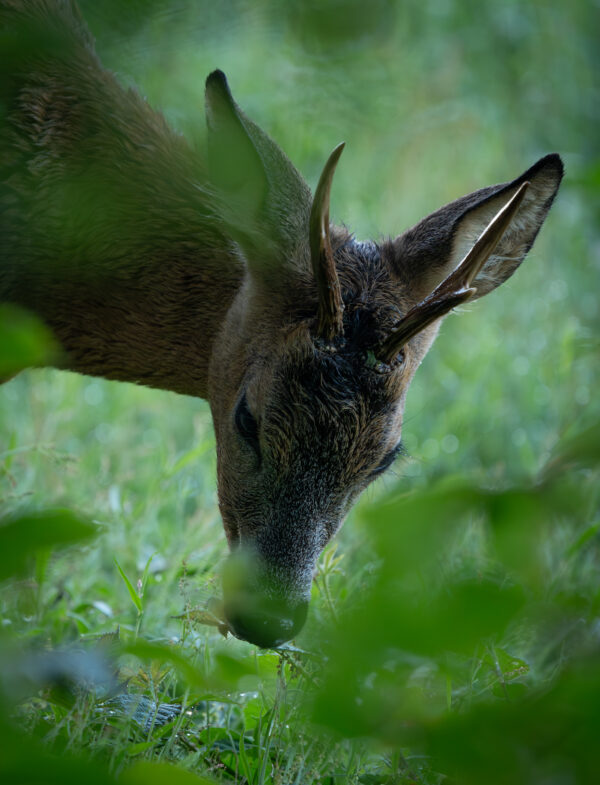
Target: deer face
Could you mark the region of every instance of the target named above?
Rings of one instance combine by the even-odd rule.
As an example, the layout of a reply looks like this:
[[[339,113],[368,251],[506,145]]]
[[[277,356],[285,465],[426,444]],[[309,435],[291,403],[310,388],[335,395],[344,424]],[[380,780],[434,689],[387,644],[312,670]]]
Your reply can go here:
[[[226,535],[234,553],[225,580],[225,610],[234,633],[262,645],[275,645],[293,636],[304,623],[315,563],[321,551],[339,528],[353,501],[372,480],[384,473],[401,451],[401,427],[406,389],[426,348],[427,336],[420,336],[391,373],[379,373],[369,361],[369,344],[398,320],[399,308],[389,295],[397,289],[376,246],[349,243],[342,246],[339,255],[340,268],[345,302],[343,346],[332,352],[315,340],[313,332],[317,305],[314,283],[298,279],[288,287],[295,297],[280,291],[277,297],[248,283],[239,294],[220,339],[225,343],[214,352],[219,362],[213,366],[211,400],[217,438],[219,498]],[[362,300],[366,290],[371,289],[375,300],[366,305]],[[362,270],[362,282],[352,281],[354,269]]]
[[[563,169],[558,156],[549,156],[513,182],[468,195],[426,218],[421,224],[382,246],[359,242],[329,225],[329,190],[341,148],[336,148],[325,168],[313,199],[303,180],[276,145],[242,113],[232,100],[224,76],[216,71],[207,82],[207,109],[213,181],[218,189],[222,221],[243,260],[247,273],[212,351],[209,396],[216,430],[220,510],[232,553],[224,577],[225,614],[235,635],[263,646],[275,646],[293,637],[304,624],[316,560],[362,490],[389,467],[401,450],[401,426],[407,388],[447,312],[465,300],[485,294],[512,274],[530,247],[558,188]]]

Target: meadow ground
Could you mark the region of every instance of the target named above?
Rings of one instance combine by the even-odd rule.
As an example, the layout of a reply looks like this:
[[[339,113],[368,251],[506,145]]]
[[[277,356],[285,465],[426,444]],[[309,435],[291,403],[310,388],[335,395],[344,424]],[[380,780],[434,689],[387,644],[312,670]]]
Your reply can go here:
[[[206,603],[219,592],[219,571],[227,551],[216,501],[214,439],[208,405],[197,399],[48,370],[26,371],[0,389],[0,501],[7,519],[0,533],[0,579],[9,573],[16,553],[34,555],[25,578],[2,584],[0,774],[2,782],[163,782],[290,783],[393,783],[554,784],[597,783],[600,718],[600,482],[599,326],[600,318],[598,91],[594,33],[598,19],[592,3],[437,3],[257,1],[213,3],[166,0],[129,3],[80,1],[104,63],[161,109],[174,126],[201,144],[203,78],[217,66],[225,70],[238,103],[281,145],[313,187],[329,150],[346,140],[332,195],[333,219],[347,223],[359,238],[392,236],[451,199],[485,185],[511,179],[548,151],[561,152],[567,172],[556,203],[523,268],[496,293],[448,318],[408,395],[403,438],[410,454],[365,493],[336,541],[321,557],[308,624],[291,648],[264,652],[207,626]],[[99,534],[78,547],[52,549],[41,531],[53,523],[65,542],[88,534],[90,520]],[[16,536],[9,516],[65,507],[78,515],[26,521]]]

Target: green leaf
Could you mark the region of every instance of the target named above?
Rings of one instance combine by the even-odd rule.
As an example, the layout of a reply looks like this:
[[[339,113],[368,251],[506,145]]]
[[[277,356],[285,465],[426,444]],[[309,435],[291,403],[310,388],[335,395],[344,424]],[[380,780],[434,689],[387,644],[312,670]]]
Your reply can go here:
[[[247,676],[257,677],[257,673],[255,661],[253,657],[249,657],[239,658],[223,652],[219,652],[214,656],[215,666],[214,674],[219,678],[227,685],[232,686],[236,685],[239,680]]]
[[[600,535],[600,522],[598,522],[588,527],[584,531],[567,550],[567,555],[572,556],[581,549]]]
[[[251,729],[258,725],[260,719],[266,712],[263,698],[260,695],[249,700],[243,707],[244,723],[246,728],[250,730]]]
[[[0,380],[9,378],[26,367],[49,365],[56,363],[60,356],[59,347],[51,332],[38,317],[26,310],[11,304],[1,304],[0,309]]]
[[[244,736],[242,732],[239,737],[239,748],[238,752],[242,770],[246,779],[250,785],[254,782],[254,771],[248,756],[246,753],[245,748]]]
[[[492,692],[495,697],[508,700],[513,700],[523,698],[528,693],[528,689],[526,685],[522,683],[501,683],[497,682],[492,688]]]
[[[551,684],[543,684],[535,691],[523,693],[522,684],[507,685],[510,700],[479,705],[464,713],[451,715],[415,732],[426,752],[437,760],[437,765],[455,781],[469,785],[513,785],[517,783],[565,782],[594,783],[598,781],[598,763],[597,742],[600,732],[600,662],[596,656],[572,664]]]
[[[528,664],[523,660],[508,653],[506,650],[495,646],[494,651],[497,663],[501,671],[503,678],[507,681],[518,678],[528,673],[530,669]]]
[[[127,588],[132,601],[140,614],[143,612],[143,608],[142,601],[124,572],[118,562],[116,558],[113,559],[125,584]]]
[[[26,572],[29,558],[37,553],[60,547],[64,547],[87,541],[98,535],[99,527],[83,517],[67,509],[57,508],[18,514],[6,517],[0,521],[0,580]]]
[[[173,646],[169,646],[151,642],[138,638],[135,642],[123,645],[121,652],[134,655],[144,660],[156,660],[162,662],[169,662],[175,667],[190,686],[205,688],[207,687],[207,680],[200,670],[193,665],[181,652]]]
[[[576,466],[594,468],[600,466],[600,421],[576,433],[561,440],[556,447],[553,455],[544,470],[544,474],[550,476],[567,471]]]
[[[152,741],[142,742],[129,745],[126,749],[126,754],[131,757],[136,756],[155,746],[157,742],[153,740]]]
[[[182,455],[170,468],[166,469],[164,475],[166,478],[170,478],[176,475],[185,467],[194,462],[213,449],[215,445],[215,441],[211,438],[203,441],[193,448]]]
[[[180,767],[166,763],[158,763],[146,761],[140,761],[124,771],[118,780],[121,785],[214,785],[215,781],[197,775]]]
[[[143,572],[141,583],[142,589],[141,587],[142,599],[145,593],[149,572],[150,566],[153,559],[157,552],[153,552],[148,559]]]
[[[34,737],[16,732],[0,718],[0,782],[12,785],[32,785],[32,783],[44,785],[115,785],[116,781],[103,764],[85,757],[76,757],[65,752],[59,756],[50,754]]]

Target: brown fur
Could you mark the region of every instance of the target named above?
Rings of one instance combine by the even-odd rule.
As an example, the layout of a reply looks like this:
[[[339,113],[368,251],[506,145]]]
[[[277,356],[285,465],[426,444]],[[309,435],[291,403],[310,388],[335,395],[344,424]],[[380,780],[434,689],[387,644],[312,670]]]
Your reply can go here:
[[[288,639],[302,624],[317,555],[341,524],[354,499],[393,457],[399,444],[406,391],[440,324],[429,325],[405,347],[402,361],[383,375],[373,370],[372,351],[408,309],[417,303],[452,271],[492,217],[525,179],[532,183],[520,211],[474,284],[482,296],[512,274],[533,242],[560,183],[563,168],[557,155],[547,156],[513,182],[480,190],[448,205],[388,244],[359,243],[344,230],[331,227],[331,240],[345,307],[343,339],[332,352],[313,338],[318,295],[311,271],[308,232],[312,196],[304,181],[278,147],[233,102],[223,75],[217,72],[207,80],[208,163],[133,91],[125,91],[100,64],[74,3],[63,0],[1,0],[0,24],[15,37],[2,58],[0,145],[0,299],[32,309],[51,327],[65,351],[64,368],[209,398],[217,437],[219,499],[226,533],[233,550],[254,554],[252,567],[236,570],[226,586],[227,614],[234,633],[265,645]]]

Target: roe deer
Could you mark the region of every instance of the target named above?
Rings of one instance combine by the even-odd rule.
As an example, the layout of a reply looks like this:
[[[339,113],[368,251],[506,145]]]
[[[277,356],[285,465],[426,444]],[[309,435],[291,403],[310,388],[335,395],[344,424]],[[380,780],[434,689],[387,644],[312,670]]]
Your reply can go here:
[[[563,169],[559,155],[548,154],[515,180],[473,192],[442,208],[387,243],[359,242],[346,230],[329,224],[329,200],[332,178],[344,145],[336,147],[325,166],[313,198],[307,184],[277,145],[238,108],[222,71],[211,72],[206,83],[208,163],[133,90],[125,90],[100,63],[75,3],[68,0],[1,0],[2,43],[0,105],[0,299],[31,309],[52,329],[64,351],[61,368],[209,399],[217,441],[219,504],[231,553],[224,588],[224,612],[232,633],[263,646],[277,645],[293,637],[304,624],[314,566],[321,550],[339,528],[353,501],[398,456],[406,390],[446,314],[457,305],[488,293],[514,273],[532,244],[560,185]],[[250,567],[236,561],[236,553],[253,555]]]

